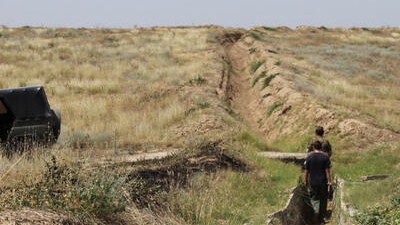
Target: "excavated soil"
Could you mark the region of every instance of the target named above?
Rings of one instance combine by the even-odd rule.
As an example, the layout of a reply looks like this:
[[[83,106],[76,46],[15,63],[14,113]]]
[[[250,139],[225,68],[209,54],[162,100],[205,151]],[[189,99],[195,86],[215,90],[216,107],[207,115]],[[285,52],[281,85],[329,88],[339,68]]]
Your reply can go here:
[[[228,33],[218,38],[224,49],[223,60],[229,65],[229,69],[223,71],[220,81],[220,88],[218,92],[221,98],[225,99],[240,116],[252,131],[259,134],[263,139],[272,140],[286,136],[300,137],[306,134],[317,125],[323,126],[326,131],[336,133],[341,137],[351,141],[354,145],[354,149],[364,149],[368,146],[396,141],[400,138],[400,134],[390,130],[377,127],[373,124],[367,123],[354,118],[340,118],[344,114],[341,110],[347,111],[347,109],[328,108],[320,103],[317,98],[297,90],[292,78],[297,75],[289,69],[280,65],[282,60],[293,67],[300,66],[307,67],[303,61],[298,61],[280,52],[278,47],[266,42],[258,41],[246,34],[236,33]],[[266,86],[264,80],[268,76],[272,78]],[[262,73],[266,74],[256,82]],[[260,63],[259,67],[255,67],[255,63]]]
[[[231,169],[235,171],[244,172],[249,170],[248,166],[243,162],[225,153],[224,149],[219,147],[218,143],[210,143],[201,147],[198,152],[191,156],[180,158],[172,157],[165,159],[142,161],[141,164],[146,165],[145,168],[135,170],[128,176],[128,180],[134,181],[134,187],[131,191],[131,197],[138,207],[146,207],[155,208],[163,204],[163,201],[161,193],[167,192],[176,187],[183,188],[187,185],[190,177],[197,173],[213,173],[219,170]]]

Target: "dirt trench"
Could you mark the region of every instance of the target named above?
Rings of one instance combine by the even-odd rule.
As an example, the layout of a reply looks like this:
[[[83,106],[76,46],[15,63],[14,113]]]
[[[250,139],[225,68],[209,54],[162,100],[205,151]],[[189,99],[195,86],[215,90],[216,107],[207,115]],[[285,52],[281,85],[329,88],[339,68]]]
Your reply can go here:
[[[221,89],[219,92],[221,98],[225,100],[234,111],[238,113],[251,130],[261,135],[261,133],[258,128],[254,110],[249,110],[249,103],[255,100],[250,91],[251,87],[247,79],[246,56],[247,53],[245,49],[236,46],[239,40],[243,37],[244,33],[236,32],[231,33],[226,33],[219,38],[220,43],[224,50],[222,57],[223,60],[228,66],[222,71],[219,88]]]
[[[221,96],[230,106],[234,111],[238,113],[245,123],[252,131],[261,137],[265,137],[265,133],[261,130],[257,120],[263,112],[258,106],[258,102],[257,98],[251,90],[247,65],[247,58],[248,50],[238,45],[244,34],[235,32],[225,34],[219,38],[220,43],[223,47],[224,51],[222,58],[225,63],[229,65],[222,73],[220,83],[220,91],[218,92]],[[307,225],[312,224],[310,220],[312,217],[313,212],[307,197],[307,191],[300,185],[293,188],[287,202],[286,206],[282,209],[274,213],[269,216],[267,224],[298,225]],[[300,166],[304,163],[305,156],[296,156],[290,155],[286,158],[284,153],[279,153],[275,154],[267,153],[263,156],[273,158],[288,163],[294,163]]]

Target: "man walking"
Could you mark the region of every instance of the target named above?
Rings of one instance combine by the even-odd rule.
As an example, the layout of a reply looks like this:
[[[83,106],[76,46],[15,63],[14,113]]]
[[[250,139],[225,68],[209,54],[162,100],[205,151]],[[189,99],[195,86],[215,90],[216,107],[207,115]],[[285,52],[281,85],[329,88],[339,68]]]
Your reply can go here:
[[[326,153],[330,158],[332,154],[332,149],[331,145],[329,141],[323,137],[324,135],[324,129],[322,126],[318,126],[315,131],[315,135],[308,145],[307,150],[308,153],[312,152],[313,150],[312,144],[317,141],[318,141],[321,143],[322,147],[322,151]]]
[[[322,152],[322,145],[320,141],[315,141],[312,146],[313,150],[307,157],[305,163],[304,181],[305,185],[309,188],[310,194],[310,199],[314,212],[314,216],[313,220],[316,224],[323,223],[325,217],[327,212],[328,186],[332,184],[332,180],[330,168],[331,168],[331,162],[329,158],[326,153]]]

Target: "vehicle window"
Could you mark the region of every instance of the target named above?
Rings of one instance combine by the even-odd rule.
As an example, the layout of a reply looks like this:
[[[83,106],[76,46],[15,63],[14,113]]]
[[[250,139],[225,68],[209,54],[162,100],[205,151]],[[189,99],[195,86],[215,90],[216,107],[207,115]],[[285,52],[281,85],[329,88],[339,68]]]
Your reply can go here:
[[[0,115],[5,114],[7,114],[7,109],[3,103],[2,99],[0,99]]]

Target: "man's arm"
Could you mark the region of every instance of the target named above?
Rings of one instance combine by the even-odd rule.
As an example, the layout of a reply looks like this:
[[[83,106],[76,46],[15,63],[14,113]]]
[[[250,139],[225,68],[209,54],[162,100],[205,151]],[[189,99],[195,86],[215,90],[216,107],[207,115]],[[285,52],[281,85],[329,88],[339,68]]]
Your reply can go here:
[[[309,171],[306,169],[304,172],[304,174],[303,179],[305,180],[303,180],[306,187],[308,187],[309,177]]]
[[[332,179],[331,172],[330,168],[328,168],[325,170],[328,182],[328,185],[331,185],[332,183]]]

